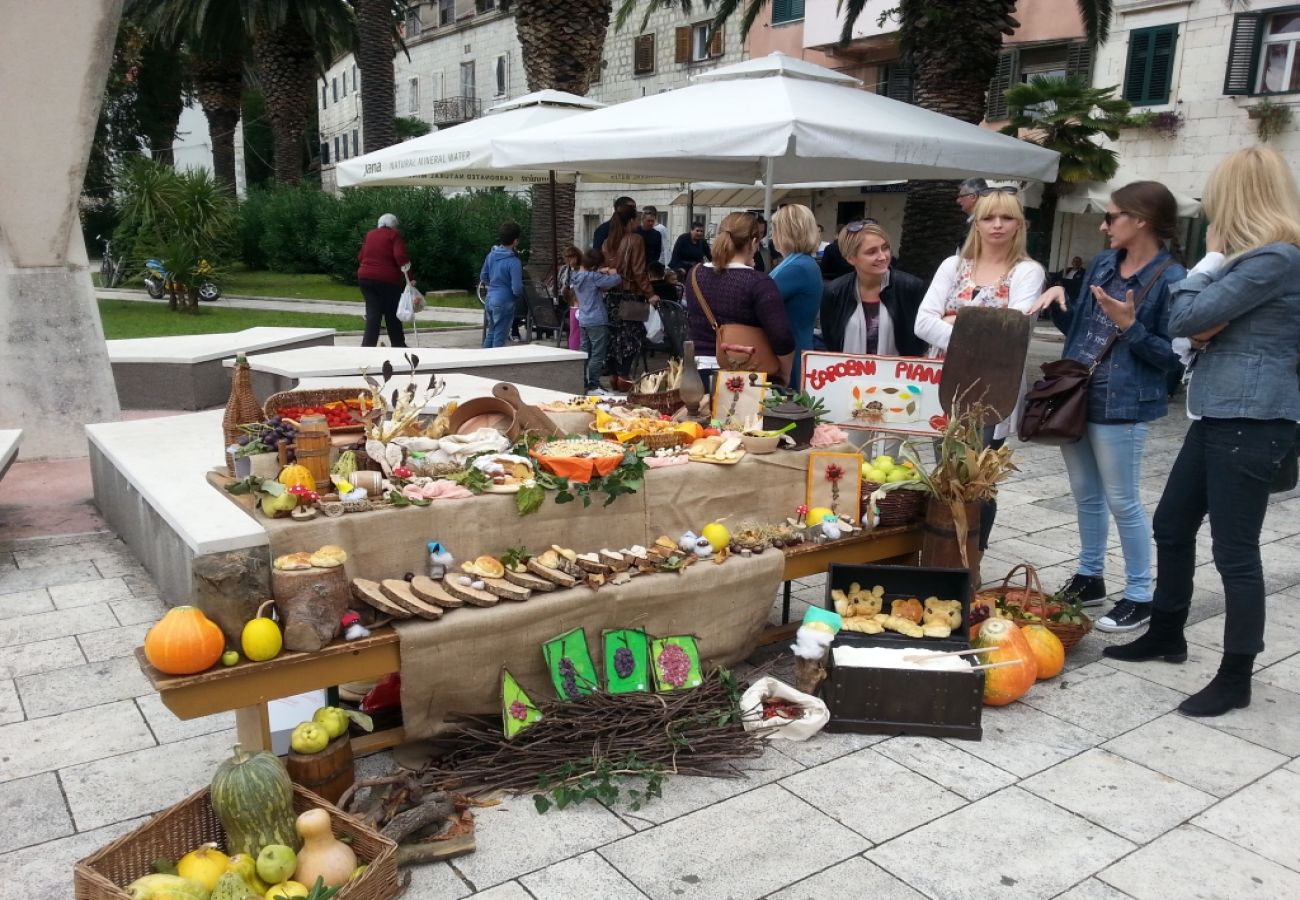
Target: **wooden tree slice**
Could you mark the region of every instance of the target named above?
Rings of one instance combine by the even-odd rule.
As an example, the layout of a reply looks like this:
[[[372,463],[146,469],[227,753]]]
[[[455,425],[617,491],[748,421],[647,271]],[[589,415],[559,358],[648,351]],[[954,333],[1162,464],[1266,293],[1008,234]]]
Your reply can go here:
[[[271,574],[272,593],[282,622],[285,650],[312,652],[320,649],[339,635],[340,621],[351,603],[348,581],[343,566],[329,568],[313,568],[301,570],[273,570]]]
[[[269,568],[265,559],[247,551],[233,551],[196,557],[191,565],[193,592],[190,602],[199,608],[222,629],[230,646],[239,647],[244,624],[256,616],[259,605],[270,597]]]
[[[625,571],[630,567],[632,560],[630,556],[617,551],[602,550],[598,554],[599,560],[611,568],[614,572],[620,572]]]
[[[516,572],[507,568],[504,575],[504,579],[514,585],[534,591],[545,592],[550,592],[555,590],[557,586],[554,582],[532,575],[526,572]]]
[[[408,609],[422,619],[435,620],[443,616],[443,609],[435,605],[429,604],[422,600],[414,594],[409,584],[403,579],[386,579],[380,582],[380,587],[383,594],[398,605]]]
[[[531,595],[531,590],[518,586],[503,579],[483,579],[487,591],[502,599],[521,602],[527,600]]]
[[[413,615],[411,611],[391,601],[383,592],[379,583],[368,579],[354,578],[351,583],[351,591],[354,598],[372,607],[382,613],[400,619],[407,619]]]
[[[458,598],[471,605],[481,607],[495,606],[499,601],[498,597],[483,590],[478,590],[472,587],[458,583],[461,576],[452,575],[444,579],[442,583],[443,588],[453,596]]]
[[[557,569],[550,569],[533,560],[529,560],[526,565],[529,571],[536,575],[564,588],[571,588],[577,585],[577,579]]]
[[[464,606],[464,601],[448,593],[439,582],[426,576],[416,576],[410,583],[411,590],[417,597],[426,602],[445,608],[458,608]]]
[[[602,562],[597,554],[593,553],[591,554],[580,554],[577,558],[577,563],[581,569],[590,574],[609,575],[613,571],[612,567]]]

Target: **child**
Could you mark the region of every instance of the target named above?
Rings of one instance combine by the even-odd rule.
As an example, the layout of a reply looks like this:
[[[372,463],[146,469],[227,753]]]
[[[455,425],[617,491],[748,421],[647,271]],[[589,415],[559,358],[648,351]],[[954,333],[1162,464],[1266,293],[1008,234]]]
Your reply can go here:
[[[660,298],[678,301],[679,297],[675,286],[668,279],[667,269],[662,263],[652,262],[647,265],[647,273],[650,280],[651,287]]]
[[[610,328],[602,292],[621,285],[621,279],[614,268],[603,268],[604,256],[600,250],[588,249],[582,255],[582,270],[572,274],[569,284],[578,296],[578,319],[582,334],[581,349],[588,354],[584,389],[587,394],[603,396],[606,392],[601,389],[601,379],[608,350]]]

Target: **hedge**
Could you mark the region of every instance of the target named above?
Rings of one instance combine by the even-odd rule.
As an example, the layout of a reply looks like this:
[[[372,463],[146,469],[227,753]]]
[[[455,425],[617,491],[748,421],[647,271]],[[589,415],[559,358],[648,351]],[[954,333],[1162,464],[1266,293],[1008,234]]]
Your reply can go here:
[[[527,246],[530,208],[527,198],[498,189],[476,190],[446,197],[438,189],[393,187],[348,189],[337,196],[310,187],[280,187],[252,192],[240,205],[240,257],[252,269],[294,273],[308,272],[325,273],[344,283],[356,283],[357,254],[365,235],[385,212],[396,214],[412,261],[412,269],[423,289],[473,289],[485,254],[495,242],[498,226],[508,218],[520,223],[524,232],[521,245]]]

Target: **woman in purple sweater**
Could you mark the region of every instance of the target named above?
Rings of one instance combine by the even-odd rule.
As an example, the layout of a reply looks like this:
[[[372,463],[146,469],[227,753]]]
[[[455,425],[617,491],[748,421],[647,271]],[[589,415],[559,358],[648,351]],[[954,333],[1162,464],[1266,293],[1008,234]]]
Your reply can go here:
[[[719,324],[739,324],[762,327],[774,352],[778,356],[792,354],[795,344],[793,333],[779,288],[769,275],[754,270],[752,264],[760,236],[760,228],[756,216],[750,213],[732,213],[723,220],[711,247],[712,261],[697,266],[686,285],[685,300],[688,314],[689,336],[694,343],[697,362],[701,369],[717,369],[714,331],[697,298],[695,281]]]

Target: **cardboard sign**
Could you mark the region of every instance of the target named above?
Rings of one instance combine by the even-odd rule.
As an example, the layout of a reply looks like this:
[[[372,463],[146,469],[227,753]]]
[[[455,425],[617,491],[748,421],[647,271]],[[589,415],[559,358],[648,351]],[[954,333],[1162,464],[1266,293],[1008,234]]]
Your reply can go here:
[[[827,411],[826,420],[843,428],[932,436],[940,434],[947,421],[938,395],[944,362],[925,358],[860,355],[811,351],[803,355],[802,390],[823,401]]]

